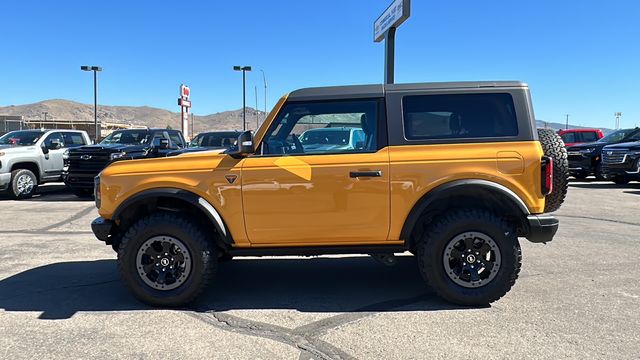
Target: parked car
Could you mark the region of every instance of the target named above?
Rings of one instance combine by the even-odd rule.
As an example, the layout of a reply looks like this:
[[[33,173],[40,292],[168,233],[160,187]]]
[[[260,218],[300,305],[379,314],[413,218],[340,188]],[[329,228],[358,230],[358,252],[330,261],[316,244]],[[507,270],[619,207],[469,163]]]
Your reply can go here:
[[[303,148],[305,153],[336,151],[350,151],[358,149],[363,149],[365,146],[365,133],[361,128],[349,127],[326,127],[324,128],[316,128],[307,130],[300,135],[299,140]]]
[[[558,133],[567,147],[582,143],[589,143],[594,142],[600,139],[604,136],[603,132],[599,129],[591,128],[580,128],[578,129],[573,129],[559,130]]]
[[[583,179],[590,175],[594,175],[599,180],[604,180],[602,172],[602,149],[607,145],[627,142],[640,141],[640,128],[631,128],[618,130],[606,136],[595,142],[575,145],[567,148],[570,174],[578,179]]]
[[[115,131],[105,138],[98,144],[69,149],[65,154],[64,181],[76,196],[83,197],[89,197],[93,195],[94,177],[112,162],[116,161],[166,156],[169,152],[185,147],[185,141],[181,132],[177,130],[165,129],[129,129]]]
[[[607,179],[619,184],[626,184],[631,180],[640,181],[640,140],[633,142],[628,142],[605,146],[602,151],[602,166],[603,176]]]
[[[393,253],[409,251],[416,256],[419,271],[434,291],[449,302],[465,305],[486,305],[504,296],[516,282],[521,266],[520,236],[536,243],[552,241],[560,223],[551,213],[561,206],[567,191],[567,153],[558,134],[549,129],[536,130],[528,86],[520,82],[495,82],[371,85],[300,89],[282,98],[254,137],[252,131],[242,132],[234,149],[181,154],[177,156],[113,163],[96,178],[96,203],[100,217],[93,221],[92,230],[98,239],[117,250],[118,268],[126,287],[141,301],[156,306],[178,306],[192,302],[212,280],[218,262],[240,256],[346,254],[376,254],[379,258],[393,259]],[[364,141],[352,149],[318,148],[307,154],[300,134],[310,128],[327,125],[330,121],[351,122],[364,132]]]
[[[0,137],[0,191],[7,191],[12,198],[17,199],[29,198],[34,194],[38,185],[43,183],[61,181],[64,163],[62,154],[70,148],[86,145],[91,143],[89,136],[85,131],[69,130],[19,130],[10,132]]]
[[[237,139],[241,132],[235,131],[216,131],[212,132],[207,132],[201,133],[194,137],[189,144],[189,147],[194,148],[200,147],[212,149],[227,149],[236,144]]]

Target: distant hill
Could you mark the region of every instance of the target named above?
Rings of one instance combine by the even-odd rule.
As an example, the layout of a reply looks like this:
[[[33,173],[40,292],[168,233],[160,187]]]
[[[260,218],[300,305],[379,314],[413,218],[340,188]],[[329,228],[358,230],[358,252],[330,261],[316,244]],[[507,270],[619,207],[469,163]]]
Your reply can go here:
[[[550,128],[556,130],[565,129],[567,124],[563,123],[547,122],[540,120],[536,120],[536,124],[538,128],[546,128],[544,127]],[[588,127],[580,126],[569,124],[569,128],[571,129],[582,128],[594,128],[592,127]],[[605,128],[600,128],[603,132],[603,133],[607,134],[615,130],[611,129]]]
[[[43,119],[42,113],[47,111],[47,120],[51,119],[87,121],[92,121],[94,117],[93,104],[84,104],[67,100],[53,99],[31,104],[0,107],[0,115],[11,115],[22,116],[26,119]],[[175,129],[180,129],[180,113],[146,106],[114,106],[98,105],[98,120],[109,122],[122,123],[164,128],[169,126]],[[194,116],[194,133],[211,130],[237,130],[242,128],[242,108],[203,116]],[[256,129],[256,112],[253,108],[247,107],[246,115],[248,129]],[[260,122],[264,119],[264,112],[256,111]]]
[[[98,118],[103,121],[165,128],[169,126],[175,129],[180,129],[180,113],[146,106],[114,106],[98,105]],[[0,107],[0,115],[13,115],[22,116],[26,119],[42,119],[42,112],[47,112],[47,119],[76,120],[84,120],[89,121],[93,120],[93,105],[58,99],[53,99],[31,104]],[[195,133],[212,130],[238,130],[242,128],[242,108],[203,116],[194,116],[194,129]],[[256,112],[261,123],[264,118],[264,112],[247,107],[247,119],[248,129],[256,129]],[[542,128],[546,126],[556,130],[565,128],[566,124],[537,120],[537,126]],[[569,124],[569,128],[580,128],[582,127]],[[601,128],[606,133],[614,130]]]

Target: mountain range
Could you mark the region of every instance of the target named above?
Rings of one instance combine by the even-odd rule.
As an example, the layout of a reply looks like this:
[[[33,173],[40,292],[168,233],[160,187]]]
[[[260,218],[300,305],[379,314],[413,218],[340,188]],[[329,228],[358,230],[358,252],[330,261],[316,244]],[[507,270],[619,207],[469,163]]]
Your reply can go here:
[[[0,116],[5,115],[23,116],[25,120],[43,119],[43,113],[47,111],[47,120],[53,119],[85,121],[93,121],[93,104],[84,104],[72,101],[60,99],[52,99],[31,104],[0,107]],[[158,108],[143,106],[118,106],[98,105],[98,119],[105,122],[121,123],[163,128],[169,126],[175,129],[180,129],[180,113]],[[201,116],[194,116],[194,133],[215,130],[238,130],[242,128],[242,109],[238,109]],[[256,115],[260,124],[265,117],[265,112],[246,107],[247,129],[256,129]],[[562,123],[548,122],[537,120],[537,126],[555,129],[564,129],[566,125]],[[579,126],[569,124],[569,128],[582,128]],[[602,128],[605,134],[613,130]]]
[[[44,117],[43,112],[47,113],[47,120],[57,120],[94,121],[94,109],[93,104],[84,104],[72,101],[59,99],[52,99],[30,104],[0,107],[0,115],[23,116],[25,120],[40,120]],[[105,122],[120,123],[162,128],[170,127],[176,129],[180,129],[180,113],[147,106],[120,106],[98,105],[98,120]],[[212,130],[237,130],[242,128],[242,109],[239,109],[201,116],[194,116],[194,133]],[[246,107],[247,129],[256,129],[256,114],[260,123],[265,117],[265,112]]]

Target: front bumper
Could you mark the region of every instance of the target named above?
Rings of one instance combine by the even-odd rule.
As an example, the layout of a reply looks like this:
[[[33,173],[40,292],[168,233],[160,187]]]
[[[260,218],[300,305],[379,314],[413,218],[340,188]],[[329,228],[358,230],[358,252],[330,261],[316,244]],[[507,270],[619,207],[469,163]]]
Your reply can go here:
[[[10,172],[8,173],[0,173],[0,191],[6,190],[9,186],[11,182],[11,174]]]
[[[529,241],[536,243],[545,243],[552,240],[559,227],[559,220],[553,216],[548,214],[542,214],[538,215],[528,215],[527,219],[529,227],[529,231],[526,237]]]
[[[93,232],[97,239],[104,242],[108,245],[112,244],[114,239],[114,235],[115,223],[111,220],[106,219],[99,217],[92,221],[91,226]]]

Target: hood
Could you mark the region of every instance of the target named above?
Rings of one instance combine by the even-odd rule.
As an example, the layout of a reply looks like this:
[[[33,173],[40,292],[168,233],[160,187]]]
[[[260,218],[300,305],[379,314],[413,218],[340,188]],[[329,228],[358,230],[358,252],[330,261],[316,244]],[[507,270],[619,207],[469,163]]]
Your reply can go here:
[[[567,147],[567,151],[578,151],[583,149],[592,148],[600,149],[607,145],[608,145],[608,143],[596,142],[592,142],[590,143],[582,143],[575,145]]]
[[[192,153],[206,151],[212,151],[212,153],[220,153],[226,150],[225,148],[215,149],[204,147],[193,147],[189,148],[184,148],[168,152],[166,156],[175,156],[184,154],[188,153]]]
[[[210,171],[214,168],[220,166],[234,167],[241,159],[235,159],[228,155],[220,153],[224,150],[207,150],[201,151],[182,153],[176,156],[148,158],[114,162],[102,171],[105,176],[124,174],[163,173],[171,174],[176,172],[181,173],[195,171]]]
[[[122,152],[120,151],[129,152],[141,152],[148,149],[148,145],[142,145],[120,144],[97,144],[93,145],[88,145],[74,148],[70,149],[70,152],[93,152],[106,150],[110,152]]]
[[[1,151],[7,154],[29,153],[31,153],[36,150],[37,146],[33,145],[26,146],[8,145],[0,145],[0,151]]]
[[[622,143],[611,145],[607,145],[605,149],[606,150],[640,150],[640,141],[636,141],[634,142],[630,142]]]

